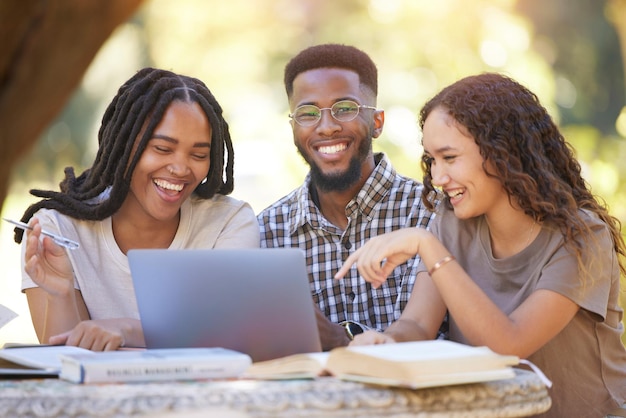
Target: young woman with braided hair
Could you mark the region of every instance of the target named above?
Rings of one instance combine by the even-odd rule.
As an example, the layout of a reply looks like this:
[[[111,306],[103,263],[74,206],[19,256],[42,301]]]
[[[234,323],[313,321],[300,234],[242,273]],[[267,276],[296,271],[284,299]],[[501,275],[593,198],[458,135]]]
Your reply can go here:
[[[411,296],[399,319],[382,333],[368,332],[356,336],[352,344],[366,344],[434,338],[447,309],[449,313],[449,335],[451,340],[478,346],[487,346],[497,352],[527,358],[542,369],[553,382],[550,392],[553,407],[541,417],[598,417],[614,415],[624,416],[626,403],[626,350],[620,339],[623,332],[623,310],[619,305],[620,275],[626,273],[626,248],[620,232],[620,222],[609,213],[603,202],[592,194],[583,178],[573,151],[535,95],[517,82],[501,74],[483,74],[465,78],[445,88],[423,107],[420,116],[423,138],[424,201],[432,208],[437,186],[445,196],[430,231],[420,228],[407,228],[373,238],[348,258],[336,277],[341,278],[354,262],[365,280],[378,287],[397,264],[419,253],[422,260]]]
[[[93,165],[76,178],[72,167],[67,168],[59,191],[30,190],[32,194],[43,199],[28,208],[21,220],[32,227],[23,242],[22,261],[24,267],[22,289],[26,293],[35,330],[41,343],[75,345],[94,350],[114,350],[122,346],[143,346],[144,342],[126,252],[138,248],[226,248],[259,246],[259,229],[253,209],[246,203],[227,196],[233,189],[233,149],[227,124],[222,115],[222,109],[204,83],[197,79],[154,68],[144,68],[124,83],[105,112],[98,136],[99,148]],[[42,228],[81,243],[79,249],[69,251],[41,234]],[[22,243],[22,229],[16,229],[15,242]]]

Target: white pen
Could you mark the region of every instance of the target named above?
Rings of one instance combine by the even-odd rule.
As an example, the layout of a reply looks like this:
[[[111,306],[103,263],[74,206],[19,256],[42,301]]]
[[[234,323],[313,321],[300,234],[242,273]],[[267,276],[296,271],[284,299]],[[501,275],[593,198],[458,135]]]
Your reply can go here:
[[[59,235],[54,234],[46,231],[42,229],[41,234],[52,238],[55,243],[63,247],[73,250],[79,248],[79,243]],[[34,229],[27,224],[19,221],[10,220],[6,218],[2,218],[6,221],[22,229],[27,230],[31,230]]]

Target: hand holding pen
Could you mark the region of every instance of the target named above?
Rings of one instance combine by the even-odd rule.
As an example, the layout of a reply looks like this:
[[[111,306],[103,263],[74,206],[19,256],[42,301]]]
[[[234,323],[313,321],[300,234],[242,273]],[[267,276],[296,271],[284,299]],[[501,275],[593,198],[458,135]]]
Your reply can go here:
[[[51,233],[42,229],[41,232],[42,235],[50,237],[56,244],[72,250],[77,249],[81,246],[77,242],[56,234]],[[24,230],[32,230],[33,228],[27,224],[19,221],[16,221],[5,218],[2,218],[6,221]]]
[[[43,231],[38,219],[34,217],[29,224],[10,222],[28,231],[23,240],[25,244],[24,259],[24,270],[37,286],[49,294],[57,297],[65,303],[73,297],[74,287],[74,276],[73,269],[67,248],[76,249],[78,244],[59,235]],[[41,236],[47,237],[42,241]]]

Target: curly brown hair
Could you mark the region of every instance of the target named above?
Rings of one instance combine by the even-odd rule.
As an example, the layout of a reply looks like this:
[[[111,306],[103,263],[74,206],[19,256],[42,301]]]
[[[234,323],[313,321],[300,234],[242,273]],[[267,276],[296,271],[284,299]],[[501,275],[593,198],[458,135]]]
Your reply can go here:
[[[436,108],[444,109],[458,123],[467,129],[474,139],[484,160],[483,169],[488,160],[496,173],[485,170],[486,174],[499,179],[510,198],[528,215],[539,222],[548,222],[556,226],[563,234],[566,244],[576,256],[584,278],[590,274],[589,267],[584,265],[583,256],[585,245],[593,241],[593,234],[580,211],[583,209],[595,214],[606,224],[610,231],[622,274],[626,274],[624,259],[626,249],[621,232],[621,222],[610,214],[603,200],[594,196],[581,174],[581,167],[575,157],[573,148],[564,138],[546,110],[540,103],[536,95],[511,78],[497,73],[485,73],[464,78],[446,87],[424,105],[420,112],[419,122],[422,129],[429,114]],[[438,193],[432,184],[430,159],[425,155],[422,161],[424,192],[422,199],[427,207],[433,210]],[[450,207],[449,199],[445,196],[444,204]]]

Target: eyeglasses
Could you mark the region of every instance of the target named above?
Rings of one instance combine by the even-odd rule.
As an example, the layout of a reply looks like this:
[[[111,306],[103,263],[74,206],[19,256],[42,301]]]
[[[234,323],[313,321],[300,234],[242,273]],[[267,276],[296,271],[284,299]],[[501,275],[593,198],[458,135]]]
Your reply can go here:
[[[318,124],[321,119],[322,111],[325,110],[329,110],[333,118],[340,122],[348,122],[354,120],[358,115],[361,108],[376,110],[376,107],[362,105],[350,100],[343,100],[333,104],[330,108],[320,108],[314,105],[304,105],[300,106],[291,114],[288,116],[301,126],[308,127]]]

